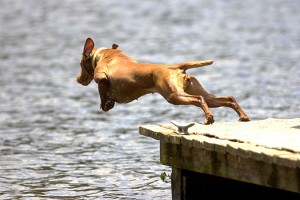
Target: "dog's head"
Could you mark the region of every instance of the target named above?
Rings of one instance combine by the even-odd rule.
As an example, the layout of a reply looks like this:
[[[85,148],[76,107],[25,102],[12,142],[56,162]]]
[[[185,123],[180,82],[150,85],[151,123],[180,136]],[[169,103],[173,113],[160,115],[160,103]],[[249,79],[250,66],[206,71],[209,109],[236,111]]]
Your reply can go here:
[[[92,54],[94,47],[94,42],[91,38],[87,38],[86,42],[83,49],[82,57],[80,63],[81,67],[81,71],[78,77],[77,78],[77,82],[85,86],[89,84],[94,78],[94,70],[92,64]]]

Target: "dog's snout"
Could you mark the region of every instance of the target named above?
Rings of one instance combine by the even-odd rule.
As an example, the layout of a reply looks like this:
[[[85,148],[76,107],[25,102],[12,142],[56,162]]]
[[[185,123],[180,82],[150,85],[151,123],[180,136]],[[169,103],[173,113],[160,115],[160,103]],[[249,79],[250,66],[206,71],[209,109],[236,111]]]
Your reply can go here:
[[[93,80],[93,76],[88,75],[81,72],[79,76],[77,76],[77,82],[85,86],[86,86]]]

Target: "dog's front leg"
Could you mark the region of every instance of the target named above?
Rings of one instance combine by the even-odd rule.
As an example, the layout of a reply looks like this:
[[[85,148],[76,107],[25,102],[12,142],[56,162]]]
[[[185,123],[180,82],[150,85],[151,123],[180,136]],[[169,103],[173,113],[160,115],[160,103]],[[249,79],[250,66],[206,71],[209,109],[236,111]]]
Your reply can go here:
[[[115,102],[108,96],[109,82],[104,73],[103,75],[99,77],[99,76],[95,79],[98,84],[98,88],[101,104],[100,103],[100,108],[104,111],[108,111],[114,107]]]
[[[105,83],[101,81],[99,81],[98,86],[99,93],[100,97],[100,101],[101,101],[100,107],[102,110],[107,112],[108,111],[114,107],[115,102],[110,98],[109,97],[107,94],[108,88],[106,84],[107,83]]]

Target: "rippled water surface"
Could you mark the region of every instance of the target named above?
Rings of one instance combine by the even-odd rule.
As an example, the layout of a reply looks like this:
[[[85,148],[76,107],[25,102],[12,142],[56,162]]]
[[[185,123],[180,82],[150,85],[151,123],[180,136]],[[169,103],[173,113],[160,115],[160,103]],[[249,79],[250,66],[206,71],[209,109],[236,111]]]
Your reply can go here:
[[[155,94],[145,96],[127,105],[116,105],[114,109],[106,113],[99,110],[99,99],[95,82],[86,87],[77,84],[76,77],[80,70],[79,61],[86,37],[93,37],[98,47],[109,46],[113,43],[119,44],[120,48],[140,62],[169,63],[207,59],[216,60],[213,65],[205,68],[189,70],[190,74],[196,76],[209,91],[217,95],[233,95],[252,119],[300,117],[300,68],[299,64],[300,52],[300,2],[296,0],[236,1],[211,1],[205,0],[167,1],[136,1],[132,0],[90,1],[68,0],[64,1],[16,0],[0,0],[0,75],[0,199],[171,199],[170,184],[162,182],[158,176],[163,172],[170,173],[170,168],[159,164],[159,142],[139,135],[137,127],[141,124],[155,124],[172,120],[204,122],[203,112],[195,107],[170,105],[160,96]],[[213,109],[216,121],[233,121],[238,119],[235,112],[226,108]]]

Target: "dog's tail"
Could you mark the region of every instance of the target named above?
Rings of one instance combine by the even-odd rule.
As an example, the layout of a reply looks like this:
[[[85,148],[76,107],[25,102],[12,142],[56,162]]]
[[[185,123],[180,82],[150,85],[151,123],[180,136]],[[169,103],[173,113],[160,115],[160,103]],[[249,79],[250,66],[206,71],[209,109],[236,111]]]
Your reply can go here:
[[[178,64],[177,68],[178,66],[178,68],[183,70],[184,71],[188,69],[201,67],[209,65],[210,65],[214,62],[211,60],[205,60],[203,61],[187,62],[185,62]]]

